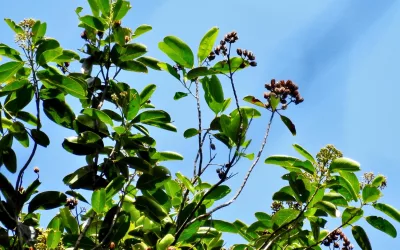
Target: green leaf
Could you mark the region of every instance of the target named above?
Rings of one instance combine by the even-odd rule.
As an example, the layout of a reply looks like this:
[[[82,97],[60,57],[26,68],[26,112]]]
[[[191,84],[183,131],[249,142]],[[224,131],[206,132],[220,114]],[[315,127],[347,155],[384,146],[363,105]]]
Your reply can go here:
[[[341,171],[339,173],[341,177],[343,177],[350,185],[354,191],[354,195],[355,193],[356,195],[360,193],[360,185],[359,181],[357,177],[353,172]]]
[[[59,231],[50,230],[50,231],[47,236],[46,241],[47,248],[51,249],[56,248],[60,241],[61,237],[61,232]]]
[[[355,190],[350,182],[346,179],[340,176],[332,176],[331,180],[327,182],[329,183],[330,188],[340,193],[349,201],[353,199],[354,201],[358,201],[358,193],[355,192]],[[344,192],[347,192],[347,195],[344,194]],[[341,190],[346,190],[342,192],[341,191]]]
[[[199,63],[199,64],[205,59],[206,59],[212,50],[219,32],[219,28],[215,27],[212,27],[203,37],[200,43],[197,55]]]
[[[75,191],[71,190],[68,191],[65,192],[65,193],[72,196],[77,199],[88,204],[90,203],[79,193]]]
[[[1,156],[2,154],[2,160],[4,164],[8,171],[12,173],[16,173],[17,167],[17,158],[15,153],[13,149],[11,148],[7,148],[3,150]]]
[[[270,104],[273,111],[275,111],[279,105],[281,100],[280,97],[273,93],[272,93],[270,97]]]
[[[41,21],[36,21],[36,22],[32,28],[33,37],[32,38],[33,43],[35,44],[44,37],[45,33],[46,33],[47,25],[44,21],[44,23],[39,22]]]
[[[5,56],[13,60],[20,61],[22,61],[21,57],[19,55],[21,54],[16,50],[14,49],[9,47],[8,45],[1,43],[0,44],[0,55]]]
[[[346,171],[352,172],[359,171],[360,169],[360,164],[357,162],[351,159],[342,157],[343,158],[338,158],[332,161],[332,162],[330,165],[329,169],[331,172]]]
[[[141,158],[135,157],[126,157],[120,160],[121,163],[129,164],[127,165],[132,168],[145,173],[149,173],[150,172],[152,167],[150,163],[149,163],[145,160]]]
[[[214,228],[219,231],[223,232],[232,233],[238,233],[238,230],[232,223],[221,220],[211,220],[209,221],[208,221],[207,225]]]
[[[121,175],[112,180],[107,186],[105,189],[106,196],[105,197],[106,201],[107,201],[113,198],[123,187],[125,183],[125,178]]]
[[[1,65],[0,66],[0,83],[4,83],[5,82],[15,75],[17,71],[23,67],[24,63],[25,62],[8,62]]]
[[[44,66],[49,62],[51,62],[58,57],[63,54],[63,49],[61,48],[59,43],[57,40],[50,38],[47,38],[40,40],[39,45],[36,51],[36,61],[39,65]]]
[[[77,221],[72,215],[68,207],[63,207],[65,208],[60,209],[60,215],[62,220],[62,224],[67,230],[70,234],[79,234],[79,227]]]
[[[37,188],[40,186],[41,182],[37,179],[31,183],[25,191],[26,192],[22,195],[24,196],[23,201],[25,202],[29,201],[29,200],[34,193],[37,192]]]
[[[316,208],[320,209],[326,212],[333,217],[338,217],[340,216],[339,212],[340,214],[339,210],[337,210],[335,205],[333,203],[326,201],[320,201],[316,203],[315,203],[313,207]]]
[[[306,150],[301,146],[297,144],[293,144],[294,149],[301,155],[312,163],[316,163],[316,162],[313,156]]]
[[[171,175],[170,171],[166,168],[161,166],[155,166],[152,170],[151,174],[149,174],[145,173],[140,176],[137,182],[137,188],[138,188],[142,190],[153,190],[156,188],[156,184],[161,183],[169,179],[170,179]]]
[[[9,92],[14,91],[20,89],[25,86],[29,84],[29,81],[25,79],[21,80],[17,80],[7,84],[0,90],[3,92]]]
[[[129,61],[137,58],[143,55],[147,52],[147,48],[145,45],[137,43],[133,43],[131,44],[123,45],[121,55],[119,58],[119,60],[123,62],[125,61]]]
[[[60,230],[61,222],[61,220],[60,215],[56,215],[49,223],[47,227],[47,229],[52,229],[57,231]]]
[[[164,208],[151,198],[143,196],[137,196],[135,201],[134,204],[136,208],[137,209],[142,212],[150,218],[156,222],[159,222],[163,219],[168,216],[168,214],[164,209]]]
[[[79,18],[81,22],[82,22],[86,25],[96,30],[100,31],[104,31],[106,27],[106,25],[103,20],[98,17],[87,15],[86,15]]]
[[[156,59],[151,57],[144,56],[139,58],[136,61],[140,62],[146,66],[152,69],[157,70],[162,70],[160,66],[157,64],[162,63]]]
[[[100,12],[98,1],[99,0],[88,0],[89,5],[94,16],[99,16]]]
[[[142,105],[146,103],[151,97],[153,93],[154,93],[156,89],[156,85],[154,84],[150,84],[146,86],[140,94],[140,98],[141,102],[140,105]]]
[[[92,208],[95,212],[100,214],[104,212],[106,201],[106,192],[104,188],[100,188],[102,189],[95,190],[92,194],[91,201]]]
[[[197,129],[193,128],[188,128],[190,129],[185,130],[184,135],[185,138],[189,138],[195,136],[199,134],[199,131]]]
[[[240,57],[232,57],[231,59],[230,57],[231,70],[229,69],[229,65],[227,61],[225,60],[218,62],[210,69],[212,70],[219,73],[228,73],[238,71],[242,69],[247,67],[250,64]],[[243,65],[244,67],[241,66]]]
[[[258,99],[253,96],[246,96],[242,99],[245,101],[254,105],[265,108],[265,104]]]
[[[65,101],[61,101],[58,99],[49,99],[43,101],[43,106],[44,112],[49,119],[58,124],[61,126],[71,129],[73,129],[73,120],[75,119],[75,115],[72,110]]]
[[[271,164],[281,166],[286,168],[290,168],[295,162],[300,161],[300,160],[294,157],[283,155],[274,155],[269,157],[265,160],[265,164]]]
[[[115,4],[113,6],[113,21],[122,20],[124,16],[128,13],[128,11],[132,8],[129,1],[121,0],[117,0]]]
[[[82,113],[85,114],[89,115],[91,117],[96,118],[103,122],[112,126],[113,126],[113,124],[112,120],[107,114],[100,110],[92,108],[85,108]]]
[[[311,194],[311,189],[310,182],[309,180],[294,172],[290,172],[289,175],[289,182],[290,186],[294,192],[297,201],[305,203],[307,201]]]
[[[194,58],[193,53],[188,45],[185,43],[180,39],[174,36],[168,36],[163,39],[163,41],[158,44],[160,50],[164,52],[168,57],[180,65],[186,68],[192,68],[194,63]]]
[[[78,138],[77,136],[65,138],[62,144],[63,148],[67,151],[76,155],[89,155],[94,153],[98,150],[99,150],[105,147],[102,140],[100,136],[90,131],[86,131],[84,132],[79,134]]]
[[[200,77],[209,75],[213,75],[215,73],[207,68],[208,67],[201,66],[200,67],[194,68],[189,71],[186,76],[189,80],[191,80]]]
[[[31,132],[32,137],[35,142],[40,145],[44,147],[47,147],[50,143],[50,141],[48,137],[45,133],[41,131],[36,129],[32,129]]]
[[[143,24],[136,28],[136,29],[133,33],[132,39],[134,39],[140,36],[145,33],[146,33],[153,29],[152,28],[151,26],[146,24]]]
[[[20,111],[30,103],[32,99],[34,94],[34,90],[33,85],[29,84],[28,84],[14,92],[6,98],[5,109],[9,112],[16,113]]]
[[[16,34],[20,34],[24,33],[24,30],[18,25],[13,21],[11,19],[7,18],[4,19],[5,21],[8,25]]]
[[[364,203],[368,203],[377,201],[382,195],[381,191],[378,188],[371,185],[365,185],[362,191],[362,195],[363,201]]]
[[[35,211],[35,210],[42,209],[47,210],[59,207],[65,204],[66,202],[67,196],[63,193],[56,191],[47,191],[37,194],[30,202],[28,208],[28,212],[31,213]]]
[[[280,116],[280,117],[282,121],[286,126],[292,134],[294,136],[296,136],[296,128],[295,126],[289,118],[285,116],[281,115]]]
[[[347,207],[348,205],[347,201],[346,200],[341,194],[335,192],[332,192],[325,194],[322,199],[323,201],[327,201],[337,206]]]
[[[299,161],[293,162],[295,163],[291,166],[294,168],[299,168],[313,175],[315,173],[315,169],[312,163],[308,160],[304,161]]]
[[[269,214],[262,212],[256,212],[255,214],[255,218],[256,217],[258,221],[262,222],[266,227],[271,228],[272,228],[272,218]]]
[[[290,186],[286,186],[286,187],[281,188],[278,192],[274,193],[272,199],[278,201],[296,201],[295,195],[293,191]]]
[[[39,125],[37,123],[37,117],[30,113],[23,111],[19,111],[16,116],[18,118],[27,123],[31,125],[35,126]]]
[[[342,215],[342,223],[344,226],[353,224],[354,223],[360,219],[363,215],[364,213],[362,209],[354,207],[349,207],[345,209]]]
[[[390,222],[385,219],[381,217],[375,216],[370,216],[366,217],[366,220],[370,225],[383,232],[394,238],[398,237],[397,236],[397,232],[395,228]]]
[[[372,205],[374,206],[373,207],[378,210],[384,213],[388,216],[400,223],[400,212],[395,208],[387,204],[380,203],[376,203]]]
[[[80,99],[86,99],[87,92],[86,88],[83,84],[79,83],[78,79],[67,76],[60,75],[51,73],[47,70],[44,70],[37,73],[38,78],[42,81],[46,83],[53,88],[58,88],[65,91],[66,92],[71,95]]]
[[[76,53],[76,52],[69,50],[63,50],[61,55],[55,58],[53,61],[59,64],[62,64],[66,62],[70,62],[75,60],[79,60],[80,59],[79,54]]]
[[[375,187],[380,187],[382,184],[383,183],[386,181],[386,177],[380,174],[376,176],[372,182],[371,185]]]
[[[110,10],[110,0],[98,0],[99,8],[104,16],[109,16]]]
[[[214,75],[210,78],[206,77],[201,80],[204,91],[204,97],[206,101],[206,102],[212,111],[216,114],[217,114],[222,111],[222,110],[224,106],[224,96],[222,86],[218,78]]]
[[[148,110],[143,112],[137,116],[132,120],[132,123],[139,123],[139,122],[143,123],[147,123],[153,121],[166,122],[166,123],[171,121],[171,119],[170,115],[166,112],[162,110]]]
[[[189,191],[194,194],[196,192],[195,189],[192,184],[190,180],[179,172],[178,173],[177,171],[176,176]]]
[[[210,192],[208,196],[205,198],[208,200],[219,200],[223,198],[231,192],[231,190],[228,186],[224,185],[220,185]]]
[[[291,209],[281,209],[272,216],[272,220],[273,224],[279,227],[295,219],[300,213],[300,211],[299,210]]]
[[[214,100],[219,103],[223,103],[224,101],[224,96],[223,89],[221,83],[216,75],[212,75],[208,86],[210,93],[213,99]]]
[[[358,244],[362,250],[372,250],[372,248],[370,242],[366,233],[362,227],[358,226],[353,226],[352,228],[352,232],[353,236]]]
[[[177,79],[180,80],[180,76],[175,68],[173,68],[170,64],[161,62],[157,64],[161,69],[168,72]]]
[[[182,160],[184,159],[182,155],[175,152],[168,151],[164,151],[162,152],[156,152],[152,157],[152,159],[154,159],[158,161],[162,161],[177,160]]]

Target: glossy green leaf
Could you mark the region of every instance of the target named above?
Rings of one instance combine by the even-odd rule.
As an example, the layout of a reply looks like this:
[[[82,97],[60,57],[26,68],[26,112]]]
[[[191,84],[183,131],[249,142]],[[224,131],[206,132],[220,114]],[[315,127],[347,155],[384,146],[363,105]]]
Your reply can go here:
[[[36,61],[39,65],[44,66],[48,63],[53,61],[58,57],[62,55],[63,51],[63,50],[60,46],[59,42],[57,40],[50,38],[46,38],[41,40],[40,41],[38,47],[36,51]]]
[[[332,161],[332,162],[329,167],[329,169],[331,172],[344,171],[348,171],[352,172],[359,171],[360,169],[360,164],[357,162],[351,159],[342,157],[343,158],[338,158]]]
[[[98,1],[99,0],[88,0],[89,5],[94,16],[99,16],[100,12]]]
[[[33,194],[37,192],[37,188],[40,186],[41,182],[40,183],[39,179],[37,179],[31,183],[25,191],[26,192],[22,195],[24,196],[23,198],[24,202],[30,201],[29,200]]]
[[[265,108],[265,104],[258,99],[253,96],[246,96],[242,99],[245,101],[254,105]]]
[[[113,18],[112,16],[113,21],[121,20],[128,12],[131,8],[130,2],[129,1],[121,0],[117,0],[113,6]]]
[[[154,159],[158,161],[163,161],[178,160],[182,160],[184,159],[182,155],[178,153],[169,151],[164,151],[162,152],[156,152],[152,157],[152,159]]]
[[[228,195],[231,191],[231,190],[228,186],[224,185],[221,185],[212,190],[206,198],[206,199],[211,200],[219,200],[223,198]]]
[[[397,231],[395,227],[387,220],[381,217],[375,216],[368,216],[367,218],[366,216],[366,221],[372,226],[381,231],[391,236],[391,237],[396,238],[397,236]]]
[[[77,221],[71,213],[68,207],[63,207],[65,208],[60,209],[60,215],[62,222],[62,224],[67,230],[70,234],[79,234],[79,227]],[[65,240],[65,237],[64,238]]]
[[[129,167],[145,173],[149,173],[150,172],[152,167],[150,163],[149,163],[145,160],[141,158],[135,157],[126,157],[120,160],[121,163],[128,164]]]
[[[187,96],[188,96],[188,94],[183,92],[176,92],[173,98],[174,100],[178,100]]]
[[[156,249],[159,250],[167,250],[170,245],[174,242],[175,238],[172,234],[167,234],[161,239],[157,242]]]
[[[62,144],[63,148],[67,151],[73,154],[78,155],[89,155],[94,153],[98,150],[102,149],[104,146],[104,144],[100,136],[90,131],[86,131],[82,133],[81,133],[77,136],[65,138]]]
[[[61,220],[60,215],[56,215],[48,224],[47,229],[52,229],[57,231],[60,230],[61,222]]]
[[[161,221],[163,219],[168,216],[168,214],[164,209],[164,208],[157,203],[157,202],[152,199],[148,197],[142,196],[137,196],[135,201],[134,204],[137,209],[145,214],[151,219],[157,222]]]
[[[105,208],[106,200],[106,192],[104,188],[100,188],[102,189],[95,190],[92,194],[91,201],[92,209],[97,213],[103,213],[103,212]]]
[[[244,68],[248,67],[249,64],[245,60],[240,57],[234,57],[230,58],[230,68],[228,62],[225,60],[218,62],[211,68],[214,71],[220,73],[224,73],[226,74],[232,72],[232,73],[236,71],[236,72]]]
[[[64,127],[71,129],[73,128],[73,120],[75,119],[75,115],[72,110],[68,105],[68,104],[63,101],[61,101],[57,99],[49,99],[43,101],[43,106],[44,112],[49,119],[58,124]]]
[[[200,67],[194,68],[189,71],[186,76],[189,80],[196,79],[196,78],[206,76],[215,74],[214,73],[214,71],[210,70],[207,67],[201,66]]]
[[[72,77],[55,74],[53,74],[46,70],[44,70],[37,73],[38,78],[49,85],[52,88],[58,88],[65,91],[66,92],[71,95],[80,99],[86,99],[87,92],[86,87],[86,86],[80,83],[77,79]]]
[[[79,60],[80,59],[79,54],[71,50],[63,50],[61,55],[60,55],[53,60],[55,62],[59,64],[62,64],[66,62],[71,62],[75,60]]]
[[[176,176],[189,191],[194,194],[196,192],[194,187],[193,186],[191,182],[187,177],[183,175],[179,172],[178,173],[177,171]]]
[[[347,201],[346,200],[341,194],[334,192],[330,192],[325,194],[322,199],[323,201],[327,201],[337,206],[347,207],[348,205]]]
[[[90,203],[81,195],[81,194],[77,192],[72,190],[69,190],[65,192],[66,194],[70,195],[79,200],[88,204]]]
[[[105,22],[102,19],[98,17],[87,15],[86,15],[79,18],[81,22],[82,22],[86,25],[96,30],[103,31],[105,30],[106,26]]]
[[[342,218],[342,223],[344,226],[350,225],[354,223],[360,219],[362,217],[364,213],[362,209],[354,207],[348,207],[343,211]]]
[[[287,117],[286,116],[280,115],[280,117],[282,121],[286,126],[292,134],[294,136],[296,136],[296,128],[292,121]]]
[[[59,231],[50,230],[50,231],[47,236],[46,241],[47,248],[51,249],[56,248],[59,243],[61,239],[61,232]]]
[[[8,112],[16,113],[20,111],[26,107],[31,101],[33,97],[34,93],[34,89],[32,85],[30,84],[29,84],[15,91],[10,95],[6,98],[5,102],[6,102],[4,106]]]
[[[145,33],[146,33],[153,29],[152,28],[151,26],[146,24],[143,24],[138,27],[137,27],[133,33],[132,39],[134,39],[140,36]]]
[[[132,43],[130,44],[124,45],[122,48],[121,55],[119,58],[119,60],[123,62],[125,61],[129,61],[137,58],[143,55],[147,52],[147,48],[145,45],[137,43]]]
[[[356,175],[352,172],[344,171],[340,171],[339,173],[341,177],[345,179],[351,186],[354,191],[355,194],[359,194],[360,192],[360,184],[358,179]]]
[[[199,64],[205,59],[206,59],[212,50],[219,32],[219,28],[215,27],[212,27],[203,37],[200,43],[198,50],[197,56],[198,58]]]
[[[143,190],[153,190],[156,188],[156,184],[158,184],[170,179],[171,175],[170,171],[166,168],[161,166],[155,166],[152,170],[151,174],[149,174],[145,173],[140,176],[137,182],[137,188]]]
[[[386,177],[380,174],[376,176],[372,182],[371,185],[375,187],[380,187],[385,181],[386,183]]]
[[[24,30],[12,20],[8,18],[3,19],[5,20],[5,21],[8,25],[16,34],[20,34],[24,33]]]
[[[285,225],[283,224],[288,223],[297,218],[300,213],[300,211],[299,210],[289,209],[281,209],[272,216],[272,223],[279,227],[280,226]]]
[[[265,160],[265,164],[271,164],[290,168],[295,162],[300,161],[300,160],[294,157],[282,155],[274,155],[269,157]]]
[[[330,186],[330,188],[340,193],[349,201],[351,200],[358,201],[358,192],[357,194],[354,187],[353,189],[353,185],[346,179],[340,176],[332,176],[331,180],[327,182]],[[345,196],[344,192],[340,192],[342,188],[343,189],[349,194]]]
[[[206,102],[210,108],[216,115],[220,112],[221,112],[224,106],[224,96],[222,86],[218,78],[214,75],[211,77],[206,77],[201,80],[204,91],[204,97],[206,101]]]
[[[110,12],[110,0],[98,0],[98,2],[99,8],[104,16],[109,16]]]
[[[294,149],[301,155],[308,160],[313,163],[315,163],[316,162],[313,156],[306,150],[301,146],[297,144],[293,144]]]
[[[139,58],[136,61],[140,62],[146,66],[152,69],[157,70],[162,70],[162,68],[157,64],[161,63],[160,61],[156,59],[151,57],[144,56]]]
[[[22,61],[21,57],[19,55],[21,54],[16,50],[14,49],[5,44],[1,43],[0,44],[0,54],[1,56],[5,56],[13,60],[20,61]]]
[[[35,129],[32,129],[31,132],[32,137],[35,142],[40,145],[44,147],[46,147],[50,144],[50,140],[47,135],[43,132],[39,130]]]
[[[3,150],[1,156],[2,154],[2,160],[4,164],[8,171],[12,173],[16,173],[17,167],[17,158],[15,153],[13,149],[11,148],[7,148]]]
[[[369,184],[370,185],[365,185],[362,191],[362,195],[363,201],[364,203],[368,203],[377,201],[382,195],[381,191],[376,187],[373,186]]]
[[[306,161],[297,161],[291,166],[294,168],[299,168],[303,170],[308,173],[313,175],[315,173],[315,169],[313,165],[309,160],[304,160]]]
[[[176,69],[171,66],[170,64],[161,62],[157,64],[161,69],[168,72],[177,79],[180,80],[180,76]]]
[[[400,212],[395,208],[387,204],[380,203],[376,203],[372,205],[374,206],[373,207],[378,210],[384,213],[388,216],[400,223]]]
[[[289,182],[290,186],[294,192],[297,201],[304,203],[308,200],[311,194],[311,188],[310,181],[306,178],[304,178],[300,175],[294,172],[290,172],[289,175]]]
[[[29,81],[25,79],[21,80],[17,80],[7,84],[0,90],[3,92],[9,92],[17,90],[29,84]]]
[[[193,53],[188,45],[185,43],[180,39],[174,36],[168,36],[163,39],[163,41],[158,44],[159,49],[165,53],[169,58],[182,66],[186,68],[192,68],[194,63],[194,58]]]
[[[278,201],[296,201],[295,195],[293,191],[290,186],[286,186],[286,187],[281,188],[278,192],[274,193],[272,199]]]
[[[149,84],[144,88],[140,94],[140,101],[141,99],[140,105],[142,105],[146,103],[151,97],[153,93],[154,93],[156,89],[156,85],[154,84]]]
[[[167,112],[160,110],[148,110],[141,113],[132,120],[132,123],[137,123],[142,122],[140,123],[145,123],[153,121],[165,122],[166,123],[171,121],[171,117],[170,116]]]
[[[193,128],[188,128],[190,129],[185,130],[184,135],[185,138],[189,138],[195,136],[199,134],[199,131],[197,129]]]
[[[30,113],[23,111],[19,111],[16,116],[19,120],[20,119],[25,122],[31,125],[35,126],[39,125],[37,123],[38,121],[36,116]]]
[[[352,234],[357,243],[360,247],[363,250],[372,250],[372,246],[371,245],[368,237],[366,233],[362,227],[358,226],[353,226],[352,229]]]
[[[320,201],[314,204],[314,208],[317,208],[322,210],[326,212],[333,217],[339,217],[340,215],[339,209],[338,211],[333,203],[326,201]]]
[[[85,108],[82,113],[85,114],[86,114],[94,118],[96,118],[103,122],[112,126],[113,126],[113,124],[112,120],[107,114],[100,110],[92,108]]]
[[[33,27],[32,28],[33,37],[32,38],[33,43],[35,44],[44,37],[45,33],[46,33],[47,25],[45,22],[41,23],[40,21],[36,21]]]
[[[280,97],[275,94],[271,94],[270,97],[269,102],[272,109],[274,112],[278,107],[279,105],[281,100]]]
[[[31,213],[39,209],[42,209],[47,210],[59,207],[65,204],[67,196],[63,193],[56,191],[47,191],[37,194],[30,202],[28,208],[28,212]]]
[[[13,62],[7,62],[1,65],[0,66],[0,83],[3,83],[10,79],[11,77],[15,75],[17,71],[23,67],[24,63],[25,62],[17,62],[11,61]]]

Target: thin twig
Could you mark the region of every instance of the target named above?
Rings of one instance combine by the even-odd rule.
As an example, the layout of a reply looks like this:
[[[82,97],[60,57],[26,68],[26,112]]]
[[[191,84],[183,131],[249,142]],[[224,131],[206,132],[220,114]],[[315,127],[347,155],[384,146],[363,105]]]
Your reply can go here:
[[[202,218],[210,216],[213,213],[220,209],[230,205],[231,204],[239,197],[245,186],[254,168],[257,164],[260,158],[266,144],[269,133],[274,116],[274,111],[271,115],[269,122],[267,126],[266,132],[263,139],[260,150],[258,151],[256,159],[254,161],[250,167],[240,187],[233,198],[227,202],[220,205],[216,207],[210,211],[191,220],[188,224],[189,225]]]

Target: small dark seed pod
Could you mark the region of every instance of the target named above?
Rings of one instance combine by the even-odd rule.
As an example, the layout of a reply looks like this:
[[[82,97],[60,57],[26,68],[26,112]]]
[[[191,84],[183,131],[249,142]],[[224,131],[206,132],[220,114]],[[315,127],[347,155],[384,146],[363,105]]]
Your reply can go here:
[[[265,99],[269,99],[270,95],[270,92],[266,92],[265,91],[264,96]]]
[[[246,56],[248,55],[248,51],[246,50],[247,49],[243,50],[243,55]]]
[[[237,53],[240,57],[242,54],[242,50],[239,48],[237,48]]]
[[[211,143],[210,146],[211,149],[213,150],[217,149],[216,148],[215,144]]]
[[[265,88],[270,91],[272,90],[270,89],[272,89],[270,84],[265,84]]]
[[[223,40],[221,40],[220,43],[220,45],[225,45],[227,43]]]
[[[240,66],[240,68],[245,68],[246,67],[246,63],[244,62],[242,62]]]
[[[257,62],[253,61],[252,60],[249,64],[251,65],[249,66],[256,67],[257,66]]]
[[[86,30],[81,33],[81,37],[82,39],[87,40],[87,35]]]

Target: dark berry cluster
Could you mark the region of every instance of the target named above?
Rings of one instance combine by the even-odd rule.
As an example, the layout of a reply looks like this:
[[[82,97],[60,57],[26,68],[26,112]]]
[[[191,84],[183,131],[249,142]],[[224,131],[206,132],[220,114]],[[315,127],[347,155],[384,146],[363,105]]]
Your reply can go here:
[[[305,100],[301,96],[298,89],[298,86],[290,80],[286,81],[282,80],[278,82],[277,83],[275,79],[272,79],[270,83],[265,84],[265,88],[270,92],[264,92],[264,98],[268,100],[268,102],[265,107],[269,108],[270,106],[270,100],[272,96],[276,98],[279,98],[282,105],[282,110],[286,109],[289,104],[293,102],[297,105],[301,103]]]
[[[77,206],[78,202],[78,200],[74,198],[67,198],[66,201],[66,205],[64,205],[69,207],[69,209],[73,209]]]
[[[243,58],[244,60],[248,60],[251,67],[252,66],[254,67],[257,66],[257,64],[255,60],[256,58],[253,52],[249,51],[245,49],[243,50],[239,48],[237,50],[237,54]]]
[[[330,247],[332,244],[334,249],[339,249],[340,247],[340,241],[342,241],[343,242],[341,250],[352,250],[355,248],[354,247],[350,242],[346,235],[345,235],[341,229],[336,229],[327,236],[321,244]]]

